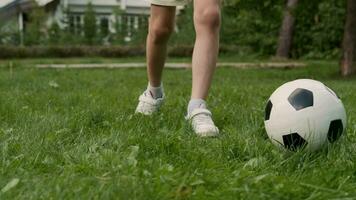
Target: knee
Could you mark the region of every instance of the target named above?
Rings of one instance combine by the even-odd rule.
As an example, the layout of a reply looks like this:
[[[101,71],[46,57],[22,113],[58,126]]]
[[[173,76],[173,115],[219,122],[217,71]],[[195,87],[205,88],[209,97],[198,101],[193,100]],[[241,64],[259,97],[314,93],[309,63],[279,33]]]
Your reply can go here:
[[[217,5],[216,7],[212,7],[204,8],[200,10],[197,10],[194,15],[194,19],[196,28],[207,28],[210,30],[217,30],[220,28],[221,20],[221,12],[219,7]]]
[[[174,27],[172,26],[157,24],[152,23],[150,26],[149,31],[149,36],[151,40],[152,41],[157,44],[166,43],[169,39],[170,36],[174,30]]]

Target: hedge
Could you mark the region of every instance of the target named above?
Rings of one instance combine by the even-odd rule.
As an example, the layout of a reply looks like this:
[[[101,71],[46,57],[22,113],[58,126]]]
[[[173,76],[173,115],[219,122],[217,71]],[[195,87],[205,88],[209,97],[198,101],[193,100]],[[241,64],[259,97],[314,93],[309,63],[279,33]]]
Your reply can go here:
[[[125,57],[144,56],[146,51],[144,46],[33,46],[29,47],[9,46],[0,46],[0,59],[19,58],[45,58],[56,57],[60,58],[79,57],[101,57],[116,58]],[[179,46],[171,46],[168,51],[168,55],[174,57],[188,57],[192,55],[193,50],[193,46],[185,45]],[[233,46],[223,46],[219,49],[221,53],[232,53],[237,51],[237,47]]]

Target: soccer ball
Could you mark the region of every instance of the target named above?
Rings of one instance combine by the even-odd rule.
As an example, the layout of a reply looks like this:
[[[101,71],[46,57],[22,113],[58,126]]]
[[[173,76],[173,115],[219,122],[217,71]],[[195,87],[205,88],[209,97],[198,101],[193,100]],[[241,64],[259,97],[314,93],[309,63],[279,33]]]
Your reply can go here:
[[[269,137],[274,144],[291,150],[296,150],[302,148],[306,148],[313,151],[320,149],[323,145],[336,141],[345,131],[347,122],[345,109],[342,102],[335,92],[322,83],[318,81],[306,79],[300,79],[285,84],[278,88],[271,96],[267,104],[265,111],[265,125],[266,131]]]

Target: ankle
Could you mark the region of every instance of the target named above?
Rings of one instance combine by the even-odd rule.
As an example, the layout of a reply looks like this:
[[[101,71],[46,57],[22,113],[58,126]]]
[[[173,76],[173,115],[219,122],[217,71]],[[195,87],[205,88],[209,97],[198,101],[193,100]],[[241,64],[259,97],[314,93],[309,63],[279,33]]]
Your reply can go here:
[[[150,82],[147,87],[147,93],[148,91],[150,95],[155,99],[162,98],[164,93],[163,86],[162,82],[160,85],[160,86],[157,87],[151,86]]]
[[[192,99],[189,101],[188,108],[188,115],[194,110],[200,108],[206,109],[207,108],[206,101],[203,99]]]

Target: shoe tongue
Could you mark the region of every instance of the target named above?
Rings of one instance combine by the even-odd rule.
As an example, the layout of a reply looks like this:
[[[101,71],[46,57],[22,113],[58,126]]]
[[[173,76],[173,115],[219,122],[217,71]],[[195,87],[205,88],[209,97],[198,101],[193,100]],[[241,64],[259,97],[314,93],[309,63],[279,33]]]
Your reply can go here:
[[[163,97],[161,96],[155,96],[153,92],[147,89],[145,92],[145,96],[148,96],[154,99],[158,99]]]

